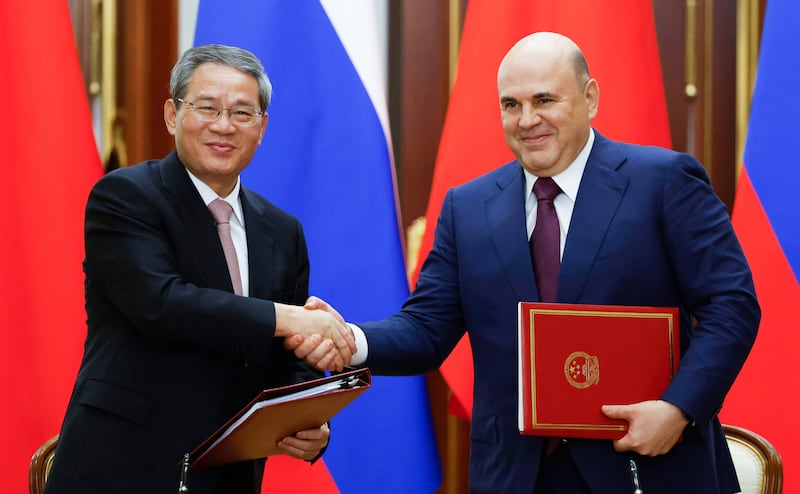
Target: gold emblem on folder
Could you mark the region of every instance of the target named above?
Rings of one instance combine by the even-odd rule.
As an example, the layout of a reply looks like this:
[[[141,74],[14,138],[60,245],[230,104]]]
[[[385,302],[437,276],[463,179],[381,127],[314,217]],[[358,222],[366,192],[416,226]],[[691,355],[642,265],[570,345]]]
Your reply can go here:
[[[599,362],[598,358],[582,351],[578,351],[570,354],[567,358],[564,365],[564,373],[567,380],[571,386],[580,389],[584,389],[599,382],[600,373]]]

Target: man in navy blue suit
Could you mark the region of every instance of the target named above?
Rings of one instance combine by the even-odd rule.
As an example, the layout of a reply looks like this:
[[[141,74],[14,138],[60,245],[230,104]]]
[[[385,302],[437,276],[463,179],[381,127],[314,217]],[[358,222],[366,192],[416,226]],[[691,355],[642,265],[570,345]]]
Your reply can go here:
[[[352,363],[368,365],[375,374],[415,374],[438,368],[465,332],[470,336],[475,372],[469,477],[470,493],[633,493],[629,459],[637,461],[641,486],[646,493],[730,493],[739,491],[735,472],[717,414],[753,344],[761,318],[750,271],[723,204],[714,193],[702,165],[691,156],[664,149],[612,142],[592,129],[589,123],[598,110],[599,84],[591,76],[578,45],[556,33],[535,33],[519,41],[507,54],[499,67],[498,84],[502,126],[516,160],[448,192],[443,203],[432,249],[423,266],[416,289],[398,314],[354,327],[358,349]],[[681,364],[661,399],[632,404],[607,404],[602,410],[608,417],[628,420],[629,432],[618,441],[570,439],[549,450],[545,438],[524,436],[518,433],[517,302],[541,300],[527,241],[535,228],[537,203],[532,191],[534,183],[550,176],[561,190],[553,201],[558,218],[560,266],[554,302],[675,307],[680,308]],[[305,343],[297,349],[301,355],[314,347]],[[315,305],[336,312],[320,300]]]

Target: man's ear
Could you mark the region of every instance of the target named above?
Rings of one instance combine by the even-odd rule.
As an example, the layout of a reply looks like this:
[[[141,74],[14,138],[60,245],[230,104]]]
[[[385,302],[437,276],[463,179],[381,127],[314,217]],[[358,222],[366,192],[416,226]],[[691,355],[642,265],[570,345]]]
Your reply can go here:
[[[587,82],[584,93],[584,96],[586,99],[589,112],[589,118],[591,119],[595,117],[597,113],[598,109],[599,101],[599,87],[596,80],[592,78]]]
[[[260,132],[258,141],[258,145],[260,145],[262,141],[268,121],[269,116],[267,112],[264,112],[260,125]]]
[[[170,135],[175,135],[176,131],[177,112],[177,108],[174,100],[172,98],[165,100],[164,107],[164,119],[167,130]]]

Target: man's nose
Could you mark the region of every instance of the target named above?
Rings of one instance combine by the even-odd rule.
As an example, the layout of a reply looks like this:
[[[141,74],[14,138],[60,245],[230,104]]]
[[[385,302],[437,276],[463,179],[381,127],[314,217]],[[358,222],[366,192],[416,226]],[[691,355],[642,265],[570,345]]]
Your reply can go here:
[[[523,106],[519,122],[519,126],[529,128],[535,125],[540,121],[540,117],[539,113],[533,106],[529,105],[523,105]]]
[[[210,127],[217,131],[224,132],[228,131],[235,130],[235,127],[230,117],[230,109],[222,109],[219,114],[218,118],[211,123]]]

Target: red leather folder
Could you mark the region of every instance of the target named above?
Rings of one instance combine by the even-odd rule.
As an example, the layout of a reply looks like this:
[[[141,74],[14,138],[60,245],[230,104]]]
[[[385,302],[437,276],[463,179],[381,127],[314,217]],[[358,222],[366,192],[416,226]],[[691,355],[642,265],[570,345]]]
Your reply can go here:
[[[627,421],[610,419],[601,412],[603,404],[630,404],[659,398],[667,387],[679,364],[679,317],[677,308],[559,304],[519,302],[520,433],[526,435],[591,438],[596,439],[619,439],[627,432]]]
[[[229,463],[260,458],[282,453],[277,446],[277,442],[302,430],[318,428],[371,386],[371,375],[367,367],[285,387],[264,390],[225,424],[190,453],[190,469],[194,470]]]

